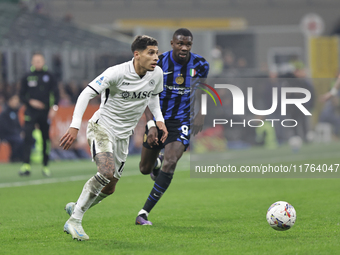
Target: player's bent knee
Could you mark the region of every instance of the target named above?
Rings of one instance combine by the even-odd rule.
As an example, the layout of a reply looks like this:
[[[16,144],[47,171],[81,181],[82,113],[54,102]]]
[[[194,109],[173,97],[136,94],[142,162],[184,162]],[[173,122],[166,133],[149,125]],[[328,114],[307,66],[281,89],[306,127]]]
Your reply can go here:
[[[162,166],[162,171],[167,173],[174,174],[175,169],[177,164],[177,160],[175,159],[167,159],[169,160],[164,160],[163,167]]]
[[[143,175],[147,175],[151,173],[152,169],[144,167],[140,167],[140,171]]]
[[[144,175],[150,174],[152,170],[152,167],[145,165],[144,165],[140,163],[139,168],[140,172]]]
[[[114,175],[112,171],[104,171],[100,173],[106,178],[110,180],[112,180],[114,176]]]

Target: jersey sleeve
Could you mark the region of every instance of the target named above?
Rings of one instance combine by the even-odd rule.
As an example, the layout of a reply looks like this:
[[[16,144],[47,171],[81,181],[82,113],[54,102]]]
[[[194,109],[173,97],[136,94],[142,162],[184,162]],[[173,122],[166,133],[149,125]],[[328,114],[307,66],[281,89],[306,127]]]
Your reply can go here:
[[[161,68],[157,66],[157,69],[154,71],[157,71],[156,81],[155,79],[156,84],[155,88],[153,92],[153,95],[157,95],[162,92],[164,88],[163,85],[163,72]]]
[[[157,95],[151,97],[148,105],[149,109],[153,115],[156,121],[160,121],[164,123],[164,119],[161,111],[160,104],[159,96]]]
[[[209,64],[204,58],[204,61],[202,61],[199,69],[199,76],[202,78],[207,78],[209,71]]]
[[[99,94],[103,91],[111,86],[114,86],[118,84],[119,79],[120,75],[119,68],[115,66],[107,69],[101,74],[95,78],[92,82],[90,82],[88,86],[92,89],[98,94]]]
[[[93,90],[89,88],[89,86],[82,91],[77,100],[73,114],[72,121],[70,125],[70,127],[75,128],[79,130],[80,129],[83,115],[88,105],[89,101],[97,95]]]

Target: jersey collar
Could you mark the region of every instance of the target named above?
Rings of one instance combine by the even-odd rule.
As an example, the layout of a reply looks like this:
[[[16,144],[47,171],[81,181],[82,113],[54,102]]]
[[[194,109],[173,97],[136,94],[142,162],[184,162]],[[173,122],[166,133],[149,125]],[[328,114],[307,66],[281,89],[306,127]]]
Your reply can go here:
[[[137,74],[134,67],[133,63],[134,61],[134,57],[133,57],[129,64],[129,69],[130,73],[134,74],[138,75]]]
[[[129,64],[129,69],[130,73],[139,77],[141,77],[136,73],[133,62],[134,61],[134,57],[133,57]],[[143,78],[148,76],[150,72],[148,70],[145,75],[140,79],[144,79]]]

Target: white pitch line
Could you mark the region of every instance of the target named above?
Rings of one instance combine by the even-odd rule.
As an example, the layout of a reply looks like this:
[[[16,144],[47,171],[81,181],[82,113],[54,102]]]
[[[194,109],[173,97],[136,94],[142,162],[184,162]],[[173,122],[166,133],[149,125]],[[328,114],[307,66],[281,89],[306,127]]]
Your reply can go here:
[[[43,179],[26,181],[18,182],[4,183],[0,183],[0,188],[17,187],[27,186],[38,185],[54,183],[59,183],[76,181],[87,180],[95,174],[89,174],[87,175],[82,175],[66,177],[54,178]],[[140,171],[125,171],[122,177],[133,176],[140,175]],[[182,167],[185,167],[184,160],[188,160],[190,158],[187,156],[182,158],[184,158],[184,159],[182,163]],[[187,169],[182,169],[180,168],[176,171],[184,171]],[[187,168],[189,169],[189,165]]]
[[[57,178],[53,178],[36,180],[26,181],[21,182],[3,183],[0,184],[0,188],[14,187],[27,186],[37,185],[53,183],[67,182],[74,181],[84,180],[89,179],[91,175],[79,175],[81,176],[76,176]]]
[[[83,180],[87,180],[95,174],[90,174],[92,175],[83,175],[66,177],[56,178],[43,179],[27,181],[20,182],[4,183],[0,183],[0,188],[16,187],[27,186],[38,185],[54,183],[59,183],[77,181]],[[133,176],[140,175],[140,171],[136,172],[128,172],[124,173],[122,177]],[[185,171],[185,169],[178,169],[177,172],[180,171]]]
[[[43,179],[27,181],[20,182],[4,183],[0,183],[0,188],[15,187],[27,186],[38,185],[53,183],[71,182],[73,181],[88,180],[92,175],[82,175],[66,177],[55,178]],[[309,159],[311,155],[285,155],[285,156],[277,158],[266,159],[266,163],[284,162],[282,163],[288,162]],[[189,160],[190,156],[186,154],[181,161],[182,167],[175,171],[184,171],[190,168]],[[318,158],[321,159],[333,157],[338,156],[338,152],[334,152],[332,153],[318,153]],[[122,177],[139,175],[141,173],[138,171],[134,171],[130,172],[126,171]],[[254,164],[261,163],[261,159],[249,159],[251,160],[246,160],[242,163],[247,164],[251,163]],[[191,156],[191,163],[195,162],[195,156]],[[235,159],[232,157],[228,159]]]
[[[34,185],[38,185],[54,183],[70,182],[74,181],[87,180],[94,175],[78,175],[80,176],[75,176],[56,178],[43,179],[27,181],[20,182],[4,183],[0,183],[0,188],[13,187],[30,186]],[[133,172],[131,173],[126,173],[122,176],[130,176],[137,175],[140,173],[138,172]]]

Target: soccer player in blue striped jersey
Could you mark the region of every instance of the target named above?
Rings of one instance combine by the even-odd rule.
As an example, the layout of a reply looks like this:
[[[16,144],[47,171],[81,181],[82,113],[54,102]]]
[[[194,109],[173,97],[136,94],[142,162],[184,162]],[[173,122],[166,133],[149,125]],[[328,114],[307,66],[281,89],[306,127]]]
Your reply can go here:
[[[181,28],[176,30],[171,41],[172,50],[164,53],[160,55],[157,65],[162,68],[164,80],[163,84],[164,88],[160,95],[160,106],[165,120],[165,124],[169,132],[168,137],[164,143],[160,142],[160,136],[161,134],[155,125],[152,114],[147,108],[145,112],[147,121],[146,131],[141,155],[140,170],[142,174],[150,174],[155,183],[143,207],[139,212],[136,221],[136,225],[153,225],[147,218],[150,212],[170,185],[178,161],[186,150],[189,145],[190,135],[195,135],[201,130],[204,122],[204,117],[199,113],[191,120],[190,106],[193,96],[190,92],[192,79],[207,78],[209,70],[209,64],[204,58],[197,54],[190,52],[193,44],[193,37],[191,32],[185,28]],[[159,154],[164,147],[164,156]]]

